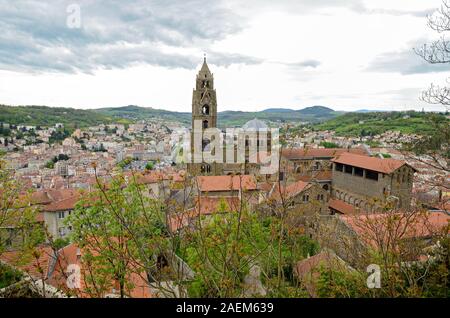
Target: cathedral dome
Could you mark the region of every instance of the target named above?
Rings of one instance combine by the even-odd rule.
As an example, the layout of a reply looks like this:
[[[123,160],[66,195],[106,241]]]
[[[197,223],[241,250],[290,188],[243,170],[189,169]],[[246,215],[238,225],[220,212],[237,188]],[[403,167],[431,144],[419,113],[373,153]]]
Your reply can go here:
[[[256,118],[252,120],[251,120],[244,124],[242,128],[245,130],[267,130],[268,128],[267,124],[263,121],[259,120]]]

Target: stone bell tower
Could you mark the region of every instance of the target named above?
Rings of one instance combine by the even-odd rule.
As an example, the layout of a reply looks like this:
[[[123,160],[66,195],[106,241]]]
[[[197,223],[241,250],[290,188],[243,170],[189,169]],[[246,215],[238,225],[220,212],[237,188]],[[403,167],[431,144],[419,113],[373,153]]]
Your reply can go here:
[[[192,129],[194,126],[194,120],[201,120],[203,129],[210,128],[217,128],[217,107],[216,92],[214,88],[214,78],[206,62],[206,57],[204,57],[204,62],[196,78],[196,86],[193,92],[192,107]]]
[[[210,141],[204,135],[205,129],[212,128],[217,128],[217,105],[216,92],[214,88],[214,78],[208,67],[205,56],[202,66],[196,77],[196,84],[193,91],[192,104],[192,125],[191,142],[192,158],[200,156],[200,160],[193,163],[188,163],[188,170],[191,174],[198,175],[221,175],[223,170],[223,163],[215,162],[204,162],[203,153],[199,153],[194,149],[193,140],[201,140],[202,146],[202,150],[206,152],[210,151],[209,146]],[[197,122],[197,127],[195,127],[194,122]]]

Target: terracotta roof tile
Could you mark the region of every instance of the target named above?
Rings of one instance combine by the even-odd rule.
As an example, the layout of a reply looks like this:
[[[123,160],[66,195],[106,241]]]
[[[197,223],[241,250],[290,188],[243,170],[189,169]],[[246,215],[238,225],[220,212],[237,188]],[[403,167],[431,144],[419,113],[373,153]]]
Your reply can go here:
[[[281,196],[282,194],[284,199],[289,199],[294,197],[305,190],[311,184],[307,182],[302,181],[298,181],[296,182],[286,186],[281,185],[281,192],[279,189],[278,184],[276,184],[274,189],[270,198],[271,199],[279,201],[281,200]]]
[[[320,253],[298,262],[297,263],[294,268],[294,273],[299,279],[301,284],[305,287],[309,294],[313,297],[317,297],[317,287],[318,281],[320,277],[320,273],[321,269],[332,269],[341,271],[350,269],[345,262],[341,259],[333,252],[329,250],[325,250]]]
[[[357,167],[375,171],[384,173],[389,174],[401,167],[408,164],[405,161],[388,158],[383,159],[374,157],[363,156],[354,154],[344,153],[335,159],[331,160],[332,162],[349,165]]]
[[[42,207],[42,210],[46,212],[57,212],[61,211],[74,210],[77,202],[81,199],[79,194],[73,196],[59,201],[53,202],[50,204],[46,205]]]
[[[66,271],[69,264],[75,264],[81,267],[81,271],[80,288],[71,291],[75,291],[79,297],[87,298],[91,296],[86,291],[86,282],[84,273],[87,269],[83,268],[82,256],[85,252],[82,247],[81,250],[77,244],[72,243],[58,251],[58,257],[56,261],[54,270],[48,283],[61,290],[67,290],[67,275]],[[133,283],[133,288],[126,291],[129,296],[135,298],[147,298],[152,296],[148,283],[139,275],[137,273],[135,269],[136,265],[130,263],[128,265],[129,270],[127,276],[127,281]],[[112,281],[110,282],[111,291],[116,286],[116,282]],[[95,255],[97,254],[94,250],[91,254]]]
[[[329,207],[333,209],[338,211],[340,213],[345,215],[349,214],[353,214],[357,212],[357,210],[354,206],[347,203],[341,200],[335,199],[330,199],[329,202]]]
[[[379,239],[385,237],[399,236],[397,238],[422,238],[427,237],[445,229],[449,230],[450,215],[443,212],[427,212],[411,214],[407,215],[402,212],[396,212],[395,214],[383,213],[351,215],[344,215],[339,217],[350,227],[368,244],[375,246],[377,245],[375,238]],[[397,216],[395,219],[391,216]],[[396,233],[391,233],[393,231]]]
[[[343,153],[353,153],[361,155],[367,155],[367,153],[364,149],[360,148],[349,148],[351,149],[343,148],[296,148],[292,149],[283,149],[282,156],[288,159],[299,159],[322,158],[333,158]]]
[[[49,271],[49,266],[51,258],[53,258],[54,253],[51,247],[47,246],[37,247],[33,253],[29,254],[25,254],[18,251],[8,251],[1,254],[0,260],[14,267],[19,269],[32,277],[36,279],[46,278]]]
[[[225,203],[226,212],[233,212],[238,210],[240,206],[240,201],[238,197],[206,197],[204,196],[196,199],[196,204],[194,208],[185,211],[185,212],[172,215],[169,219],[169,227],[172,232],[174,232],[184,227],[189,225],[194,218],[200,215],[210,215],[221,211],[218,211],[222,202]]]
[[[197,212],[203,215],[208,215],[217,212],[221,204],[224,203],[226,210],[230,212],[238,210],[240,206],[240,201],[238,197],[200,197],[197,201],[196,208]]]
[[[246,190],[257,190],[257,185],[255,177],[250,175],[243,175],[241,176],[237,175],[235,176],[201,176],[197,177],[197,180],[200,191],[204,192],[225,191],[235,190],[237,191],[241,189]]]

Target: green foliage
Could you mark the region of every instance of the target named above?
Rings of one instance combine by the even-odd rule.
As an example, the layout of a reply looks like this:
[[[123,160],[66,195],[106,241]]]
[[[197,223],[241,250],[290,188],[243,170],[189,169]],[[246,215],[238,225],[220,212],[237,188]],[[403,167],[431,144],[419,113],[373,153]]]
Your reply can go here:
[[[346,271],[339,271],[332,269],[326,269],[322,267],[319,272],[319,278],[317,284],[317,297],[334,298],[354,298],[369,297],[369,288],[365,285],[366,281],[366,277],[363,273]]]
[[[300,296],[303,292],[296,287],[293,275],[293,264],[309,255],[315,254],[319,248],[317,244],[299,232],[288,233],[284,231],[282,237],[279,236],[281,224],[280,218],[272,217],[262,217],[255,213],[248,210],[246,206],[230,208],[223,201],[218,208],[216,213],[208,219],[202,218],[196,221],[198,230],[188,233],[181,244],[187,244],[184,257],[190,266],[197,274],[194,280],[188,285],[190,297],[241,297],[243,293],[243,282],[251,267],[257,265],[261,270],[261,281],[268,289],[269,296],[276,297],[285,297]],[[283,271],[278,272],[279,265]]]
[[[57,250],[58,250],[70,244],[70,240],[68,239],[59,238],[53,241],[53,247]]]
[[[280,109],[273,109],[257,112],[227,111],[220,112],[218,116],[219,120],[218,127],[230,127],[241,126],[248,121],[257,118],[269,122],[291,122],[308,121],[315,122],[332,118],[336,116],[340,113],[326,107],[318,106],[313,106],[302,110]],[[126,107],[108,108],[103,108],[96,111],[109,117],[134,120],[141,120],[157,118],[178,122],[188,125],[191,125],[191,113],[183,112],[173,112],[164,110],[134,106],[124,106]]]
[[[22,276],[23,276],[22,273],[8,266],[6,266],[0,263],[0,289],[11,285],[21,280]]]
[[[45,233],[41,225],[35,221],[38,213],[36,207],[31,205],[31,193],[24,188],[24,185],[17,181],[11,170],[7,168],[7,164],[0,158],[0,251],[0,255],[8,248],[15,248],[19,257],[30,255],[38,245],[42,244],[45,240]]]
[[[236,297],[240,295],[242,282],[249,270],[249,266],[254,260],[260,250],[264,250],[268,243],[264,239],[265,233],[255,214],[250,213],[245,209],[242,213],[234,212],[223,204],[219,207],[218,212],[226,210],[231,213],[216,214],[199,230],[188,234],[186,239],[187,245],[185,259],[197,275],[195,280],[189,286],[189,296],[194,297]]]
[[[128,157],[124,159],[117,164],[119,167],[123,169],[124,168],[133,162],[134,159],[132,157]]]
[[[10,136],[11,132],[12,131],[8,128],[4,126],[3,122],[0,122],[0,136]]]
[[[122,175],[113,178],[107,187],[98,180],[98,189],[85,196],[77,204],[75,211],[64,221],[72,226],[71,241],[76,243],[83,251],[83,263],[92,269],[90,273],[86,275],[87,283],[86,290],[88,294],[97,297],[101,296],[110,291],[114,282],[119,284],[121,297],[129,295],[130,290],[134,287],[129,275],[137,274],[146,277],[145,272],[155,276],[156,259],[159,254],[168,250],[170,242],[167,238],[165,228],[160,225],[165,224],[165,218],[159,203],[142,195],[145,190],[143,186],[135,183],[134,179],[127,183]]]
[[[49,160],[45,165],[45,168],[52,169],[54,169],[55,163],[53,160]]]
[[[60,161],[66,161],[70,159],[70,157],[68,155],[64,154],[59,154],[58,156],[54,156],[51,161],[54,164]],[[51,166],[51,168],[55,167],[53,166],[55,165]]]
[[[434,157],[437,155],[450,159],[450,121],[442,116],[435,115],[429,117],[427,123],[428,126],[433,127],[433,131],[425,131],[424,136],[422,139],[414,141],[411,143],[405,146],[406,149],[415,153],[419,155],[426,154],[430,155]]]
[[[146,170],[153,170],[154,166],[154,163],[151,161],[147,162],[147,163],[145,167]]]
[[[449,124],[449,120],[442,115],[427,113],[410,111],[406,112],[385,112],[363,113],[348,113],[313,127],[318,130],[334,130],[337,135],[358,137],[363,136],[371,136],[383,133],[387,131],[399,131],[403,133],[426,134],[434,134],[437,130],[435,126],[430,126],[429,122],[431,118],[438,117],[440,122]]]
[[[23,125],[46,126],[51,127],[58,123],[63,123],[68,129],[74,129],[76,126],[81,127],[85,127],[94,126],[103,123],[111,123],[111,118],[91,110],[82,110],[70,108],[64,108],[40,106],[12,106],[0,105],[0,122],[2,122],[17,125]]]
[[[339,148],[339,145],[335,144],[337,143],[329,142],[324,142],[326,141],[322,142],[321,141],[320,146],[322,146],[326,148]]]
[[[381,145],[382,144],[378,141],[372,140],[370,140],[366,142],[367,145],[373,148],[380,147]]]
[[[450,239],[444,234],[439,243],[428,249],[428,260],[419,262],[414,260],[405,261],[402,256],[395,252],[383,252],[371,251],[367,263],[376,264],[380,264],[381,274],[381,288],[377,289],[369,289],[366,284],[368,274],[363,268],[350,270],[323,268],[320,269],[320,275],[317,281],[317,293],[318,297],[343,297],[347,298],[364,297],[429,297],[448,298],[450,295],[450,272],[449,274],[450,260],[449,255]]]
[[[59,129],[55,131],[54,131],[49,138],[49,142],[50,144],[60,142],[70,136],[70,132],[68,130],[64,129]]]

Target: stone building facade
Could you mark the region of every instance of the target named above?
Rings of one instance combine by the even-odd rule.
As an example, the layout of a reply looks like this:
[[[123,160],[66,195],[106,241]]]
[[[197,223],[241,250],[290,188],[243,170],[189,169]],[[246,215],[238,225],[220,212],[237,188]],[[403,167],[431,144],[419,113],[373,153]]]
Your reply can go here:
[[[288,176],[305,176],[314,177],[317,173],[322,172],[331,171],[331,167],[332,165],[331,160],[336,157],[345,152],[363,155],[368,155],[367,151],[363,148],[318,148],[302,148],[290,149],[288,148],[283,150],[281,161],[282,170]]]
[[[205,129],[212,128],[217,128],[217,99],[216,92],[214,88],[214,76],[210,71],[205,58],[203,64],[196,78],[196,85],[193,91],[192,106],[192,121],[191,144],[191,162],[187,163],[188,172],[193,175],[219,175],[223,174],[223,164],[214,162],[205,162],[203,158],[203,150],[207,150],[211,140],[207,139],[204,133]],[[197,139],[202,141],[201,148],[201,152],[196,149],[193,141]],[[196,156],[202,159],[194,162]],[[200,123],[200,127],[194,126],[198,123]]]
[[[334,198],[345,202],[365,211],[374,212],[385,207],[406,209],[410,207],[413,181],[413,177],[416,170],[403,161],[392,159],[384,159],[345,153],[332,160],[333,164],[332,179],[332,194]]]
[[[271,133],[267,125],[262,121],[255,119],[248,122],[239,130],[233,135],[228,135],[218,129],[217,125],[218,115],[217,98],[216,91],[214,87],[214,76],[210,71],[205,58],[202,66],[196,77],[196,85],[193,92],[192,107],[191,153],[188,159],[187,168],[188,172],[192,175],[205,175],[216,176],[234,174],[248,174],[250,170],[254,171],[254,165],[251,165],[252,161],[252,154],[267,151],[270,155],[271,143]],[[221,140],[215,142],[214,137],[210,133],[214,131],[221,134]],[[217,154],[216,160],[207,160],[206,155],[216,156],[216,151],[221,151],[222,155]],[[227,150],[232,149],[232,160],[227,160]],[[217,148],[213,149],[213,144],[217,145]],[[253,163],[259,165],[258,161]]]

